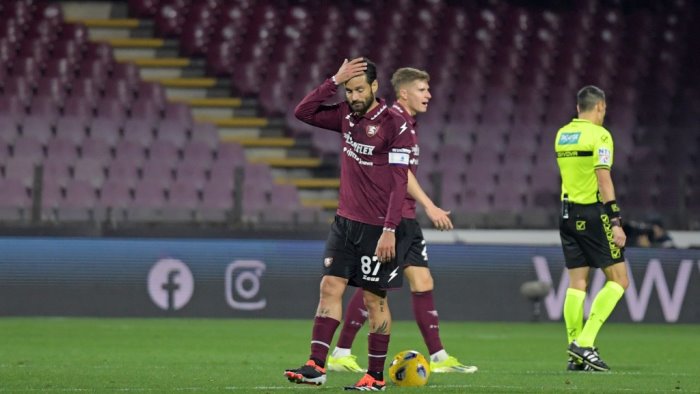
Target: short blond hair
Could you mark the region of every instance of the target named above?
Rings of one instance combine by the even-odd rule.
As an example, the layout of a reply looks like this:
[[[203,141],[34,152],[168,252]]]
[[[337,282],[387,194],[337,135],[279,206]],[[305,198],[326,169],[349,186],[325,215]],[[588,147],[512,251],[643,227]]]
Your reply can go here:
[[[405,85],[412,82],[417,80],[422,81],[429,82],[430,78],[429,74],[425,71],[414,68],[408,67],[404,67],[396,70],[392,76],[391,83],[395,91],[396,96],[398,97],[400,89]]]

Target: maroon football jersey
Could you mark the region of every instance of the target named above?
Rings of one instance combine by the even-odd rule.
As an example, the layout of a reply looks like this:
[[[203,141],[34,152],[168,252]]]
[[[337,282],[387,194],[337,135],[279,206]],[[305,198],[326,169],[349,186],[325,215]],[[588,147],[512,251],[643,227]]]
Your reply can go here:
[[[342,152],[338,215],[359,222],[393,228],[397,227],[402,217],[402,207],[407,191],[407,173],[411,149],[413,143],[408,123],[397,113],[390,110],[384,100],[379,99],[378,105],[374,109],[359,117],[353,114],[352,110],[346,102],[329,105],[322,104],[336,95],[337,87],[329,78],[306,96],[295,108],[295,116],[302,121],[311,125],[341,133]]]
[[[419,155],[420,153],[416,128],[416,119],[398,103],[394,103],[392,106],[392,110],[398,112],[405,120],[408,123],[412,141],[411,153],[409,160],[409,168],[415,177],[417,177],[417,170],[419,162]],[[414,219],[416,218],[416,200],[407,192],[402,209],[402,217]]]

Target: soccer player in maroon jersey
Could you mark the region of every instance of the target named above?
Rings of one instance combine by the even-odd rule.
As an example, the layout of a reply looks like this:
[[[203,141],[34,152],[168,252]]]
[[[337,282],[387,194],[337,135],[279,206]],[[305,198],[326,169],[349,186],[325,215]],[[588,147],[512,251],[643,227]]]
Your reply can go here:
[[[447,212],[436,206],[419,185],[415,177],[419,162],[419,151],[415,115],[426,112],[431,95],[429,91],[429,73],[413,68],[400,68],[393,74],[392,83],[398,100],[392,105],[392,110],[399,112],[409,125],[413,143],[408,176],[408,194],[404,202],[402,214],[409,236],[402,237],[396,249],[401,253],[408,251],[404,261],[403,271],[410,284],[414,316],[422,334],[430,355],[431,372],[442,373],[447,372],[472,373],[477,371],[477,367],[464,365],[444,350],[439,333],[439,319],[434,304],[432,291],[434,284],[428,265],[428,257],[425,243],[420,226],[416,220],[416,199],[420,202],[435,227],[441,230],[453,229]],[[358,365],[355,356],[350,353],[355,336],[366,320],[366,312],[361,292],[357,291],[353,296],[346,310],[344,323],[336,347],[328,359],[327,366],[328,370],[359,372],[365,371]]]
[[[413,140],[406,120],[375,95],[378,89],[376,66],[365,58],[345,60],[336,74],[307,95],[296,107],[295,116],[308,124],[340,133],[342,143],[339,206],[326,245],[323,277],[321,281],[319,303],[314,321],[309,361],[300,368],[286,370],[285,375],[291,382],[321,385],[326,381],[325,364],[331,341],[342,317],[342,295],[347,285],[363,288],[363,299],[368,311],[370,326],[368,349],[368,371],[357,384],[346,388],[367,391],[379,391],[385,388],[383,373],[390,335],[391,317],[386,296],[387,289],[400,287],[402,282],[400,255],[396,251],[397,233],[405,232],[402,223],[402,207],[407,191],[408,167]],[[345,88],[346,102],[329,105],[322,104],[334,97],[340,84]]]

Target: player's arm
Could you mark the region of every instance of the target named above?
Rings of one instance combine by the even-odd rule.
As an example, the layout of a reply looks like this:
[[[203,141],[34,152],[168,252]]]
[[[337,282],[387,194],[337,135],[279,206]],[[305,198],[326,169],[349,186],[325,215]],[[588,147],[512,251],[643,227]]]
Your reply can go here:
[[[453,227],[452,223],[449,217],[450,211],[445,211],[439,207],[436,206],[423,190],[414,174],[409,169],[408,174],[407,192],[422,206],[423,206],[429,218],[436,228],[442,231],[447,230],[451,230]]]
[[[624,247],[626,242],[626,236],[622,228],[620,211],[615,198],[615,191],[611,176],[610,169],[605,167],[600,167],[595,170],[600,195],[601,199],[604,204],[606,212],[610,218],[612,226],[613,236],[613,240],[618,247]]]
[[[342,115],[339,105],[324,105],[323,103],[335,96],[337,92],[337,86],[346,82],[352,78],[363,74],[367,64],[360,58],[351,61],[345,60],[337,72],[333,77],[326,80],[319,86],[307,95],[302,100],[296,107],[294,113],[296,118],[303,122],[314,126],[336,131],[341,131]]]
[[[396,255],[395,245],[396,241],[395,236],[395,232],[402,219],[402,207],[406,197],[408,180],[408,167],[412,143],[408,133],[399,134],[399,129],[400,123],[394,125],[394,136],[390,144],[388,155],[388,162],[391,179],[389,199],[389,204],[385,215],[384,230],[378,242],[375,254],[379,259],[380,262],[386,262],[394,259]]]

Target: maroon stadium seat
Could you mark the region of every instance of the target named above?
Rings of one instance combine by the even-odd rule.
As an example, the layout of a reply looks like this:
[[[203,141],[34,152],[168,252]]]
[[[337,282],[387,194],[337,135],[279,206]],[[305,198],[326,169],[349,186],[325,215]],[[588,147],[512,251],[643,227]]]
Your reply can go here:
[[[16,156],[6,159],[4,166],[5,170],[5,179],[11,179],[20,181],[26,187],[32,187],[34,175],[34,168],[39,162],[40,158],[33,156],[26,155],[26,156]]]
[[[108,177],[107,183],[113,183],[117,181],[130,187],[134,185],[138,179],[138,172],[143,161],[144,160],[129,160],[129,158],[125,158],[112,161],[107,167]]]
[[[174,170],[176,174],[176,182],[190,182],[197,190],[202,189],[206,181],[206,173],[209,167],[207,166],[202,166],[201,164],[194,162],[182,160],[182,161],[177,162]]]
[[[211,148],[215,149],[219,143],[219,134],[216,126],[210,123],[195,122],[192,127],[191,136],[191,141],[199,141],[204,143]]]
[[[179,159],[178,154],[178,147],[170,141],[160,140],[156,139],[151,145],[149,149],[149,156],[150,160],[157,160],[172,165]]]
[[[166,189],[173,181],[173,166],[174,162],[170,162],[157,157],[145,162],[144,163],[141,169],[141,180],[150,182]]]
[[[83,181],[88,183],[94,187],[100,187],[106,179],[105,162],[109,160],[109,156],[103,158],[82,158],[76,161],[73,166],[73,179],[76,181]]]
[[[245,164],[246,158],[244,149],[240,145],[236,143],[220,143],[216,150],[216,165],[220,165],[227,166],[231,168]]]
[[[81,157],[85,159],[103,160],[107,159],[111,157],[111,149],[112,145],[106,140],[93,135],[88,137],[83,140],[80,149]]]
[[[80,46],[86,45],[89,52],[91,47],[98,46],[105,46],[110,47],[106,44],[88,43],[88,36],[89,38],[88,30],[83,24],[77,23],[64,23],[62,26],[61,34],[58,41],[70,41],[74,42]]]
[[[154,139],[154,127],[153,123],[149,121],[132,118],[133,119],[127,119],[123,127],[123,139],[134,142],[144,148],[148,148]]]
[[[128,0],[128,5],[129,15],[133,17],[140,18],[152,18],[155,14],[158,8],[159,0]]]
[[[90,130],[90,136],[95,139],[103,140],[110,146],[114,146],[120,137],[120,130],[123,124],[110,118],[100,117],[96,117],[91,120],[89,128]]]

